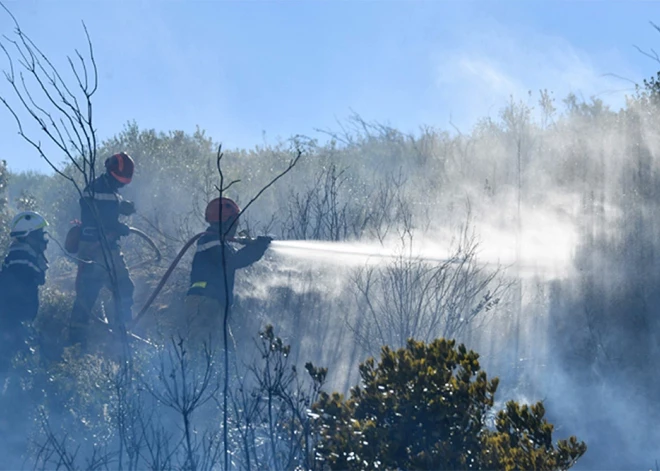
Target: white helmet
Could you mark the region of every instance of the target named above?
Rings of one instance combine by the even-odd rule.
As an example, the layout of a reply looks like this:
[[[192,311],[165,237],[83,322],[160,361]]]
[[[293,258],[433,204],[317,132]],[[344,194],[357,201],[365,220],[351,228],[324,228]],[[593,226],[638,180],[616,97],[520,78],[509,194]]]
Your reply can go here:
[[[38,213],[30,211],[26,211],[18,214],[12,219],[10,237],[25,237],[32,232],[45,228],[48,224],[46,220]]]

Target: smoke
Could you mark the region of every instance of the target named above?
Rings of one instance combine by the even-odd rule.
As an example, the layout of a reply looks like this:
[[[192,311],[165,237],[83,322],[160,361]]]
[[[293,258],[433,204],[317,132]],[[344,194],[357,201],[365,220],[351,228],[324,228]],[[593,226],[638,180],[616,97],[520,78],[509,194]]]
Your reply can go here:
[[[484,223],[477,223],[475,229],[480,236],[478,261],[484,265],[502,265],[515,270],[522,276],[531,276],[540,275],[549,278],[568,277],[573,272],[572,259],[578,240],[576,226],[567,218],[538,211],[529,213],[527,223],[530,227],[522,230],[518,233],[504,227],[494,227]],[[400,240],[363,242],[335,242],[306,240],[290,241],[274,241],[271,246],[273,251],[286,263],[285,259],[305,260],[317,265],[337,265],[345,267],[354,267],[373,264],[382,265],[397,259],[403,258],[430,263],[452,262],[453,253],[450,244],[441,244],[429,238],[430,234],[417,238],[409,249],[403,248]]]
[[[348,168],[355,155],[379,156],[379,166],[352,169],[337,189],[319,177],[318,168],[330,161],[322,145],[315,150],[318,163],[304,165],[291,183],[277,187],[249,210],[242,223],[256,234],[275,215],[279,216],[269,231],[277,236],[264,260],[238,273],[236,318],[249,318],[251,334],[261,322],[271,321],[298,350],[299,358],[330,367],[330,388],[345,390],[357,380],[354,366],[370,352],[358,344],[359,329],[367,329],[368,319],[355,291],[356,276],[363,269],[385,270],[397,261],[418,262],[431,268],[453,260],[472,236],[476,244],[475,261],[485,275],[500,268],[512,287],[499,305],[483,315],[485,321],[463,331],[458,339],[480,353],[489,375],[502,377],[500,399],[545,400],[550,419],[557,425],[557,437],[575,434],[590,446],[582,470],[653,462],[654,421],[645,412],[653,402],[646,394],[629,395],[621,385],[641,380],[639,375],[626,375],[626,357],[617,345],[634,340],[634,331],[615,336],[616,315],[605,309],[602,319],[585,317],[585,308],[596,309],[600,291],[630,288],[632,276],[640,286],[652,287],[653,257],[620,252],[623,247],[653,247],[655,200],[642,192],[654,182],[639,182],[629,165],[631,138],[626,127],[610,121],[610,116],[588,118],[578,113],[562,120],[552,130],[539,127],[513,103],[510,124],[490,123],[469,136],[455,138],[436,134],[418,136],[415,145],[426,148],[430,157],[407,169],[399,187],[388,187],[394,194],[378,192],[378,182],[397,174],[400,156],[412,154],[406,135],[388,134],[390,140],[372,138],[338,151],[331,158],[339,170]],[[183,171],[167,158],[184,150],[171,150],[165,136],[157,147],[140,150],[138,138],[130,133],[119,143],[136,156],[141,174],[122,192],[137,203],[143,216],[131,222],[148,231],[174,255],[189,236],[203,229],[202,212],[207,195],[200,188],[211,188],[217,177],[207,170],[213,156],[212,145],[196,144],[202,158]],[[243,200],[267,177],[253,166],[228,170],[251,182],[239,192]],[[171,285],[184,289],[190,264],[189,256],[183,260]],[[319,209],[306,215],[310,229],[303,239],[293,237],[302,226],[304,201]],[[652,170],[656,165],[655,140],[644,138]],[[589,286],[601,275],[596,295],[589,294]],[[166,304],[181,293],[173,289],[162,302]],[[190,190],[199,179],[200,170],[209,181]],[[334,190],[339,198],[334,206],[327,203]],[[341,241],[331,241],[335,234],[346,234]],[[619,296],[619,302],[630,302],[631,296]]]
[[[638,430],[654,430],[653,420],[642,412],[652,404],[644,393],[631,398],[622,388],[623,381],[639,381],[639,376],[625,376],[626,358],[623,354],[609,370],[603,357],[621,348],[609,315],[596,321],[598,333],[585,317],[585,310],[597,308],[587,291],[591,281],[601,275],[600,290],[617,290],[631,283],[630,272],[641,269],[643,259],[625,258],[618,249],[624,246],[641,247],[639,239],[623,243],[632,229],[631,210],[653,215],[654,199],[640,196],[641,182],[634,180],[630,160],[636,141],[645,142],[652,170],[657,166],[655,138],[636,128],[644,137],[632,137],[628,125],[614,119],[613,114],[594,105],[593,116],[576,108],[555,119],[554,127],[543,128],[526,113],[524,104],[512,103],[503,115],[503,122],[482,123],[471,136],[448,137],[437,133],[418,135],[415,145],[433,156],[407,168],[398,191],[402,205],[374,190],[380,182],[399,172],[400,157],[413,153],[405,137],[386,127],[380,140],[372,137],[335,152],[330,160],[322,146],[316,152],[317,165],[304,164],[293,184],[275,189],[247,213],[247,220],[265,224],[275,213],[279,218],[269,232],[279,235],[264,261],[238,276],[239,313],[262,313],[260,319],[272,321],[302,350],[300,356],[330,366],[331,385],[341,389],[356,379],[346,372],[366,356],[362,349],[353,355],[354,336],[344,323],[363,316],[352,292],[356,271],[365,267],[384,268],[397,259],[416,260],[434,266],[452,258],[464,227],[478,239],[476,259],[486,272],[501,266],[513,287],[502,304],[487,315],[489,322],[460,338],[481,354],[487,371],[502,378],[500,397],[526,401],[545,400],[550,419],[557,425],[557,437],[575,434],[591,447],[581,469],[613,467],[654,462],[653,433],[643,434]],[[296,238],[291,226],[301,227],[300,209],[305,201],[319,205],[318,211],[306,215],[312,229],[332,226],[329,215],[339,215],[337,231],[352,235],[344,241],[328,241],[335,232],[318,229],[319,237]],[[319,206],[329,199],[316,169],[331,162],[340,170],[349,168],[335,206]],[[368,225],[360,234],[352,230],[359,222],[361,212],[387,220],[380,226]],[[171,199],[174,207],[187,206],[190,196],[183,193]],[[282,295],[289,292],[296,296],[297,304],[285,304]],[[355,155],[361,155],[368,166],[350,166]],[[648,220],[642,231],[647,239],[655,228]],[[388,213],[381,211],[380,202],[386,201]],[[651,287],[650,278],[639,282]],[[625,435],[627,442],[616,442]]]
[[[402,252],[398,235],[381,240],[362,236],[353,242],[275,241],[271,278],[281,271],[296,276],[314,272],[314,276],[296,289],[318,289],[330,296],[341,295],[350,283],[352,270],[364,265],[384,266],[403,254],[437,264],[451,257],[458,226],[465,221],[467,200],[473,229],[478,238],[478,261],[486,267],[502,265],[515,284],[507,303],[495,312],[487,326],[464,339],[481,354],[488,372],[503,378],[500,396],[528,401],[545,400],[550,419],[557,425],[557,437],[575,434],[591,448],[577,469],[647,468],[655,461],[655,418],[646,411],[652,409],[653,380],[647,376],[657,349],[642,346],[657,337],[655,316],[660,307],[653,287],[657,276],[655,224],[658,153],[656,133],[646,120],[638,121],[634,110],[622,118],[597,104],[570,104],[566,115],[553,118],[555,125],[545,129],[524,112],[525,105],[513,103],[504,123],[484,122],[473,134],[449,140],[438,135],[418,137],[417,145],[429,149],[436,159],[408,168],[403,199],[420,203],[410,205],[414,237],[413,249]],[[380,155],[377,177],[357,167],[354,178],[368,183],[397,171],[395,146],[405,144],[390,135],[390,148],[380,149],[370,142],[347,148],[348,155],[361,152]],[[449,177],[436,186],[424,183],[441,174],[438,164]],[[291,283],[290,276],[280,282]]]
[[[559,437],[574,433],[591,447],[579,469],[647,466],[654,461],[655,419],[651,413],[655,380],[648,372],[655,362],[660,301],[655,293],[660,271],[656,261],[658,224],[658,138],[654,118],[612,113],[597,103],[569,102],[565,114],[546,116],[553,126],[539,124],[527,104],[513,102],[501,112],[501,119],[481,121],[470,135],[453,136],[433,129],[412,137],[353,116],[354,130],[344,146],[319,144],[291,181],[274,188],[248,210],[241,224],[256,234],[266,230],[277,235],[266,258],[238,275],[236,317],[248,319],[250,329],[265,320],[274,323],[299,351],[300,358],[331,367],[331,387],[344,390],[355,382],[355,365],[372,352],[362,342],[373,334],[373,322],[387,322],[388,292],[376,290],[383,318],[372,319],[356,285],[357,276],[369,269],[382,270],[399,282],[407,272],[388,269],[397,261],[418,263],[426,268],[460,263],[461,250],[473,242],[477,278],[501,269],[511,287],[500,303],[475,320],[474,326],[456,332],[459,339],[481,354],[488,374],[502,377],[500,397],[527,401],[544,400]],[[191,235],[203,229],[203,205],[215,195],[214,142],[201,136],[163,135],[130,127],[119,137],[107,143],[102,154],[122,147],[139,162],[134,184],[121,191],[126,198],[135,200],[141,213],[130,222],[153,234],[170,259]],[[232,194],[242,205],[271,175],[267,170],[290,157],[285,148],[276,146],[249,155],[227,153],[228,178],[240,177],[246,183]],[[183,259],[173,286],[185,287],[190,258]],[[55,202],[62,186],[44,184],[41,198]],[[183,293],[171,290],[169,301]],[[441,328],[425,334],[443,335]],[[54,208],[52,218],[63,220]]]
[[[546,36],[510,37],[491,27],[478,29],[464,50],[439,52],[442,66],[434,74],[443,94],[459,96],[464,120],[477,123],[469,132],[454,134],[428,127],[414,135],[353,115],[330,143],[319,143],[297,169],[250,208],[241,224],[255,234],[267,231],[277,236],[264,260],[238,274],[236,318],[244,320],[252,334],[263,321],[273,322],[298,351],[299,358],[331,367],[331,387],[344,390],[355,382],[355,365],[371,353],[363,341],[373,336],[373,323],[386,323],[390,305],[413,299],[414,289],[392,294],[374,289],[382,318],[372,318],[355,282],[369,270],[390,275],[396,283],[406,278],[399,262],[410,268],[456,267],[465,245],[475,241],[475,278],[502,269],[509,288],[499,303],[455,335],[481,354],[486,371],[502,378],[499,398],[526,401],[544,400],[559,437],[574,434],[588,443],[589,452],[576,469],[646,469],[654,463],[659,438],[655,402],[660,310],[657,213],[660,208],[660,138],[656,107],[613,112],[597,99],[586,102],[569,95],[562,108],[550,95],[527,95],[528,82],[548,85],[559,101],[577,87],[589,94],[619,87],[612,78],[603,78],[598,65],[565,41]],[[121,192],[136,203],[139,213],[127,221],[153,235],[169,261],[192,235],[204,229],[203,207],[215,195],[219,178],[214,166],[217,143],[202,134],[162,133],[129,125],[120,135],[104,143],[98,156],[125,149],[138,163],[134,182]],[[228,194],[243,206],[290,156],[283,144],[225,153],[226,181],[241,180]],[[13,200],[24,187],[34,192],[59,241],[77,212],[75,192],[56,177],[23,175],[13,181],[9,196]],[[51,248],[50,284],[72,290],[73,266]],[[182,261],[161,301],[165,307],[184,296],[190,265],[190,253]],[[133,273],[138,283],[136,299],[145,296],[164,269]],[[205,87],[190,86],[209,74],[188,71],[181,76],[190,90],[207,95]],[[170,65],[181,71],[181,55],[163,47]],[[487,118],[472,114],[504,104],[509,96],[517,97]],[[140,248],[130,239],[123,246],[129,257]],[[114,103],[101,109],[124,114]],[[168,30],[156,17],[159,35]],[[218,108],[203,101],[216,117]],[[440,327],[425,334],[443,335]],[[105,45],[117,50],[115,38]]]

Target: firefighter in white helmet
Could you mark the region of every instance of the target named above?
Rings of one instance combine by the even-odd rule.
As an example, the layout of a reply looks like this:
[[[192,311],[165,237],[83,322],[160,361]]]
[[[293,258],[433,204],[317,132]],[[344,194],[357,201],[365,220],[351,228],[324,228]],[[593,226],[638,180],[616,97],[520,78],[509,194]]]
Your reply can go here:
[[[0,279],[0,373],[5,374],[11,365],[11,360],[19,351],[27,351],[28,325],[36,318],[39,307],[39,287],[45,283],[48,262],[45,255],[48,243],[46,228],[48,223],[39,213],[27,211],[16,215],[11,223],[10,230],[11,243],[1,268]]]

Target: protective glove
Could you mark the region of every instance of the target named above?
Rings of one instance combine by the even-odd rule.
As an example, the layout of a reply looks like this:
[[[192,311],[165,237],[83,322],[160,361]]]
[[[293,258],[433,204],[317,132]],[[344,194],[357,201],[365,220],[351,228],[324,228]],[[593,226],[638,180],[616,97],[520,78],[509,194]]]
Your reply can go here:
[[[257,244],[264,245],[267,247],[268,247],[273,240],[274,239],[270,236],[257,236]]]
[[[128,225],[120,223],[117,227],[117,231],[116,231],[119,236],[128,236],[130,233],[130,228]]]
[[[134,203],[130,201],[122,200],[119,205],[119,210],[120,214],[128,216],[133,214],[136,212]]]
[[[258,236],[255,241],[256,246],[257,245],[264,250],[268,249],[267,248],[273,240],[273,237],[267,236]]]

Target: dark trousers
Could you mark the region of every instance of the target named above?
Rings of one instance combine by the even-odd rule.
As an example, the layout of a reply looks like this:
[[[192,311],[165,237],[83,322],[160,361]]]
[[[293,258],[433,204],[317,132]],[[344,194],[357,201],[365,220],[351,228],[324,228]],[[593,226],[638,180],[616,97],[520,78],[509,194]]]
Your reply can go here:
[[[28,343],[30,332],[24,323],[21,322],[21,319],[14,316],[3,318],[0,322],[0,376],[4,378],[9,372],[12,365],[12,361],[19,353],[25,355],[29,353]]]
[[[17,280],[4,273],[0,277],[0,373],[6,375],[11,367],[12,360],[18,352],[26,354],[30,351],[27,344],[30,334],[28,326],[37,316],[39,305],[38,287],[34,285],[28,285],[23,281]]]
[[[113,277],[118,299],[114,298],[116,305],[110,322],[117,325],[123,325],[132,319],[132,312],[134,285],[130,277],[123,255],[119,249],[111,250],[107,257],[107,264],[99,244],[81,241],[79,250],[78,257],[90,263],[79,263],[76,281],[76,297],[71,318],[72,337],[76,336],[74,331],[86,328],[91,320],[91,314],[101,289],[105,287],[114,293],[113,286]],[[71,339],[75,342],[81,339]],[[109,273],[115,274],[112,278]]]

